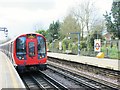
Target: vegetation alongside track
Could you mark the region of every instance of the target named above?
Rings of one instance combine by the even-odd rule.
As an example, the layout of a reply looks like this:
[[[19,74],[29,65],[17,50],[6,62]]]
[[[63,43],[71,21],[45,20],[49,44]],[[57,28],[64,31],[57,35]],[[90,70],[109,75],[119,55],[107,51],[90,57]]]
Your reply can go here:
[[[119,13],[120,7],[120,1],[118,0],[113,0],[111,11],[110,13],[107,12],[103,15],[102,13],[102,16],[104,16],[104,18],[98,17],[96,15],[94,15],[99,13],[96,7],[94,7],[94,3],[91,1],[85,1],[80,3],[82,4],[77,5],[71,9],[69,13],[63,20],[63,22],[58,21],[60,20],[54,21],[49,25],[49,29],[45,31],[43,30],[41,30],[35,31],[42,34],[46,37],[48,42],[48,46],[49,50],[55,52],[68,53],[77,54],[78,52],[78,40],[77,34],[68,35],[70,34],[68,33],[73,33],[79,32],[80,34],[80,47],[81,55],[94,56],[98,53],[94,52],[94,39],[101,39],[102,47],[101,51],[105,53],[105,57],[115,59],[120,59],[120,58],[117,57],[120,56],[118,52],[118,40],[120,40],[120,27],[119,29],[120,21],[120,11]],[[59,50],[59,42],[62,42],[62,46],[61,50]],[[114,43],[111,43],[111,39],[112,41],[112,42],[117,41],[115,45],[111,45]],[[105,43],[104,42],[108,42],[105,46]],[[82,9],[81,7],[82,5]],[[94,20],[93,18],[94,16]]]

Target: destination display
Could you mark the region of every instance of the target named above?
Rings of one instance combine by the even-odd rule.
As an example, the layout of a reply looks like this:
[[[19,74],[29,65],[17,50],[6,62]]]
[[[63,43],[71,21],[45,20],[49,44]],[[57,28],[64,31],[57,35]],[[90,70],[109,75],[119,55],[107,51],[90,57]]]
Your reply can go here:
[[[36,35],[34,34],[27,34],[27,38],[34,39],[32,38],[36,38]]]

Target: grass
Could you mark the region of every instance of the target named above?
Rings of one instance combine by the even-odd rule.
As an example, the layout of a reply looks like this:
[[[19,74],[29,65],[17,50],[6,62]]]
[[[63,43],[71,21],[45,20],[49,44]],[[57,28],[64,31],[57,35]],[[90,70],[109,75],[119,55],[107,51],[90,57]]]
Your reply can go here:
[[[118,59],[118,50],[117,46],[113,46],[112,49],[110,46],[106,47],[107,46],[102,46],[102,52],[104,52],[106,57],[108,57],[112,59]]]

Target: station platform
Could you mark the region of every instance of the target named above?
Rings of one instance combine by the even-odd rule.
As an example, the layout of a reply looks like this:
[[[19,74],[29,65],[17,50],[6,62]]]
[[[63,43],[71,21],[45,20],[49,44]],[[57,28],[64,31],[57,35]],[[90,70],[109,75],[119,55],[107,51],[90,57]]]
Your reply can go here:
[[[120,60],[116,59],[112,59],[102,58],[93,57],[85,56],[71,55],[67,54],[55,53],[49,52],[47,53],[48,57],[50,57],[48,56],[58,58],[66,60],[80,63],[87,64],[99,67],[111,69],[115,70],[120,71]]]
[[[17,72],[13,66],[9,59],[5,54],[0,51],[0,90],[3,88],[8,88],[6,89],[13,88],[24,88],[25,90],[25,87],[22,81]]]

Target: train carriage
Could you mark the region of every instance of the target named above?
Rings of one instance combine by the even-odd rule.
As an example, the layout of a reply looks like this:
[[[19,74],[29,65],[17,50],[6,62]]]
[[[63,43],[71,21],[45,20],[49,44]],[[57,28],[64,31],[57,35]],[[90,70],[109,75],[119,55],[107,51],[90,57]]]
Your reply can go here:
[[[26,33],[28,34],[24,34],[20,35],[12,40],[8,42],[1,45],[0,46],[1,50],[8,55],[13,64],[17,69],[17,70],[21,71],[33,69],[38,70],[38,69],[45,70],[47,66],[46,62],[47,60],[46,42],[46,40],[44,36],[40,34],[34,33]]]

